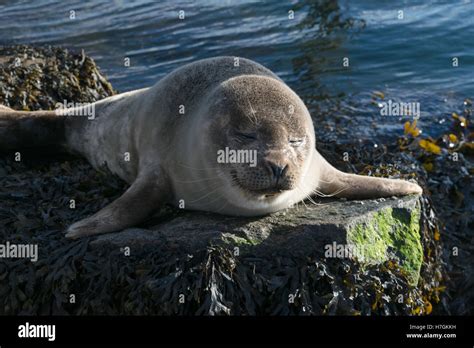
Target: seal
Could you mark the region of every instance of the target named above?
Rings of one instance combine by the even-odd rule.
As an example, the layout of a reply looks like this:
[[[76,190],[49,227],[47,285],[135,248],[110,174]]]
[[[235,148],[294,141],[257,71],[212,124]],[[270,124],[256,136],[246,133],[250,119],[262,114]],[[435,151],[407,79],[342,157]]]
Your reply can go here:
[[[15,150],[28,146],[63,146],[69,151],[83,155],[97,170],[104,166],[131,185],[122,196],[93,215],[71,225],[66,232],[66,237],[73,238],[117,231],[140,223],[166,202],[182,208],[241,216],[258,216],[281,210],[314,195],[342,197],[358,199],[422,193],[422,189],[417,184],[401,180],[369,177],[344,173],[331,166],[317,151],[313,122],[303,101],[280,79],[270,70],[251,60],[235,57],[216,57],[190,63],[170,73],[152,87],[129,92],[110,97],[93,104],[94,117],[82,117],[85,106],[56,111],[21,112],[5,108],[0,109],[0,150]]]

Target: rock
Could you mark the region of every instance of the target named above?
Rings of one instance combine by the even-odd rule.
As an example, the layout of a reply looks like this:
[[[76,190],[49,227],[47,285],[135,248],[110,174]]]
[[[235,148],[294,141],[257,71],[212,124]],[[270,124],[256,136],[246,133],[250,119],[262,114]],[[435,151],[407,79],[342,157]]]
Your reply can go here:
[[[131,228],[118,233],[113,233],[96,237],[90,244],[95,247],[109,244],[118,247],[139,247],[144,244],[161,244],[165,241],[175,244],[181,249],[191,253],[214,244],[225,244],[239,248],[239,252],[244,254],[250,252],[259,254],[284,253],[300,254],[319,253],[324,257],[346,257],[357,260],[363,264],[379,264],[390,259],[397,259],[413,285],[417,282],[423,258],[423,254],[419,233],[420,207],[417,196],[374,200],[354,201],[343,201],[339,200],[325,201],[316,206],[308,203],[263,217],[251,218],[231,217],[199,212],[180,211],[173,219],[145,228]]]

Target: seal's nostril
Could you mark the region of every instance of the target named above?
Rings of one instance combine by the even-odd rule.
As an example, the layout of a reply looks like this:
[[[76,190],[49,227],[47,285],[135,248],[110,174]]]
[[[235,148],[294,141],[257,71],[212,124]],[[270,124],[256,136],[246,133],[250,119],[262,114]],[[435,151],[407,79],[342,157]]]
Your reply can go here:
[[[269,165],[273,174],[274,178],[278,181],[286,172],[288,167],[287,165],[283,167],[271,162],[270,161]]]

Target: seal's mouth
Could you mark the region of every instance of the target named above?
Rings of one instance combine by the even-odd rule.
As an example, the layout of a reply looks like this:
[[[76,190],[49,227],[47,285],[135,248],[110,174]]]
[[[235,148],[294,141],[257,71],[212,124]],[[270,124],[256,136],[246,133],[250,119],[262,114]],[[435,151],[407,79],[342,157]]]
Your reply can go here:
[[[287,190],[275,188],[275,187],[271,188],[255,190],[250,189],[242,187],[243,186],[239,185],[239,188],[249,194],[255,197],[260,197],[266,199],[270,199],[278,197],[281,194]]]
[[[274,187],[272,188],[256,190],[247,190],[255,194],[259,195],[263,195],[266,197],[272,197],[282,193],[283,192],[287,190],[276,188],[278,187]]]
[[[250,189],[242,184],[237,176],[237,174],[235,171],[231,171],[232,182],[233,182],[235,186],[248,195],[260,197],[267,199],[275,198],[282,193],[290,189],[283,188],[278,185],[262,189]]]

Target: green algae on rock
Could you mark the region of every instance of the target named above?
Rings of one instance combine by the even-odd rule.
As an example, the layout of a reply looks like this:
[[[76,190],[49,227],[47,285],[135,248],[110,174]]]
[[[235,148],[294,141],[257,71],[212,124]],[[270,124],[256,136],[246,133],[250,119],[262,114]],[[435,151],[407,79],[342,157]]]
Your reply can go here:
[[[370,219],[363,222],[356,223],[349,231],[347,239],[349,243],[355,245],[363,251],[363,260],[359,260],[362,264],[367,263],[373,263],[377,264],[394,258],[399,260],[401,268],[407,272],[407,276],[411,284],[417,284],[423,259],[423,252],[421,243],[420,228],[420,208],[417,201],[414,206],[407,210],[399,207],[387,207],[373,213]]]

